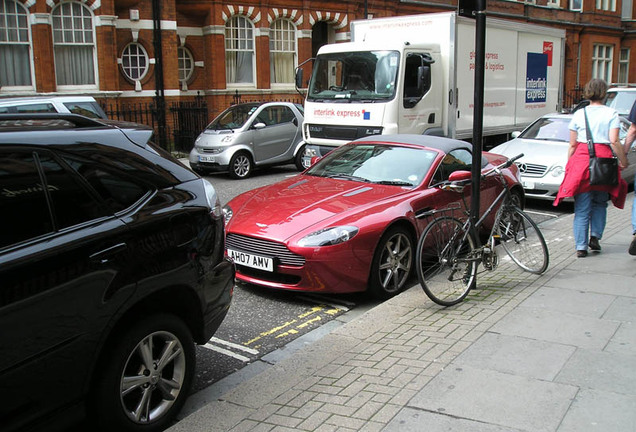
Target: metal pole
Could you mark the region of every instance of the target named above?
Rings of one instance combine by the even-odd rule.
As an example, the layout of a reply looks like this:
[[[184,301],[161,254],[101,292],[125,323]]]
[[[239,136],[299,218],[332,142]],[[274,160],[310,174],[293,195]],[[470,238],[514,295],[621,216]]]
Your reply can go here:
[[[476,5],[475,16],[476,20],[475,33],[475,65],[474,88],[473,138],[473,154],[471,174],[472,174],[472,183],[470,216],[475,224],[479,219],[480,197],[481,163],[483,124],[484,82],[485,74],[485,45],[486,23],[486,0],[476,0]]]
[[[158,136],[159,146],[165,149],[167,148],[165,104],[164,86],[162,40],[161,17],[161,0],[152,0],[153,26],[153,43],[155,58],[155,85],[156,89],[155,104],[157,112]]]

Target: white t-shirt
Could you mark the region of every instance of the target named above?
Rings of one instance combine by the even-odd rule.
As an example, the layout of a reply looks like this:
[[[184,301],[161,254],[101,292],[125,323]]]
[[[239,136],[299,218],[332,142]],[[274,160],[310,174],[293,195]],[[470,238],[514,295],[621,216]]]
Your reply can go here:
[[[586,127],[584,113],[586,110],[592,137],[594,143],[601,143],[610,144],[609,135],[610,128],[611,129],[620,127],[620,122],[617,111],[604,105],[591,105],[575,112],[569,125],[569,129],[577,132],[577,141],[585,143],[587,140]]]

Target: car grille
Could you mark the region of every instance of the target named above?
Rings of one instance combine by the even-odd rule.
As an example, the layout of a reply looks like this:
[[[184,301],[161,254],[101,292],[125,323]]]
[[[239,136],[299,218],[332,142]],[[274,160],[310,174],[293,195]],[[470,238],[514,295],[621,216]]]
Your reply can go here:
[[[547,166],[535,164],[525,163],[517,163],[521,175],[528,176],[535,176],[539,177],[544,175],[547,170]]]
[[[251,237],[229,233],[226,238],[226,247],[232,249],[241,251],[251,253],[269,256],[277,258],[279,263],[283,265],[295,266],[299,267],[305,265],[305,258],[292,252],[283,244],[265,240],[256,239]]]

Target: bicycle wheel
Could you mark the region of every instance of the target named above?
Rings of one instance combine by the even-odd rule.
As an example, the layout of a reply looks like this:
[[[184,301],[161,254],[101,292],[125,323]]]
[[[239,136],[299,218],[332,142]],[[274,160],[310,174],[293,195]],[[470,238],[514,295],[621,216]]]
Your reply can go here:
[[[443,306],[451,306],[462,301],[474,286],[479,258],[475,256],[475,241],[472,235],[464,229],[462,222],[452,217],[440,217],[431,222],[425,230],[418,243],[416,258],[418,279],[423,289],[429,298],[436,303]]]
[[[500,243],[513,261],[523,269],[529,272],[537,274],[541,274],[548,268],[549,260],[549,255],[547,245],[541,232],[535,222],[525,213],[516,206],[506,206],[501,208],[501,214],[498,220],[497,231]]]

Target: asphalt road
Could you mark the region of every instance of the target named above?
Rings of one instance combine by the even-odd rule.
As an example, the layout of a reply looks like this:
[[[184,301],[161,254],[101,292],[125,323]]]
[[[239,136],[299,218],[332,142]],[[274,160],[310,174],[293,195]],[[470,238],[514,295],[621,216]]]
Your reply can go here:
[[[240,285],[236,287],[230,312],[212,340],[204,346],[197,347],[197,373],[193,388],[193,394],[275,350],[284,346],[300,336],[327,323],[336,317],[354,308],[362,306],[370,307],[377,301],[364,294],[341,296],[320,297],[297,293],[277,292],[252,286]],[[242,192],[273,183],[298,173],[293,164],[254,172],[252,176],[244,180],[233,180],[223,173],[205,176],[214,185],[223,205]],[[551,202],[527,201],[526,210],[535,221],[540,222],[572,211],[571,205],[566,203],[558,208],[552,207]]]

